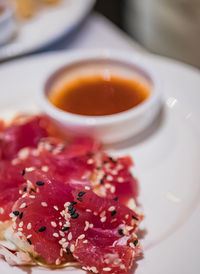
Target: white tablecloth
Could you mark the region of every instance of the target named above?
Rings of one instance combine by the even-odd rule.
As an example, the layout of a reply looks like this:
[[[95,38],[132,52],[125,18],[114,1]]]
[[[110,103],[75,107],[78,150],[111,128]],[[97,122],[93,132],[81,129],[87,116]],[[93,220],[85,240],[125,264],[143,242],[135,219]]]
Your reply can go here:
[[[134,47],[138,51],[144,51],[141,47],[107,19],[101,15],[96,13],[92,13],[82,24],[75,32],[65,38],[61,41],[47,50],[71,49],[97,48],[111,48],[129,50],[133,50]]]

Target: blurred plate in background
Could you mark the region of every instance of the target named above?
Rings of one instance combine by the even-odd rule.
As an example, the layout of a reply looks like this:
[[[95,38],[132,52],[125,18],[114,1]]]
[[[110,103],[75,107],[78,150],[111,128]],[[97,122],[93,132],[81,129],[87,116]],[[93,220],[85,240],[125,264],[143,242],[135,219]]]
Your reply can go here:
[[[92,8],[96,0],[64,0],[59,4],[45,9],[37,13],[37,15],[30,19],[21,22],[16,38],[9,43],[5,45],[0,47],[0,61],[6,60],[6,59],[33,52],[48,46],[55,42],[59,39],[68,34],[84,19]]]

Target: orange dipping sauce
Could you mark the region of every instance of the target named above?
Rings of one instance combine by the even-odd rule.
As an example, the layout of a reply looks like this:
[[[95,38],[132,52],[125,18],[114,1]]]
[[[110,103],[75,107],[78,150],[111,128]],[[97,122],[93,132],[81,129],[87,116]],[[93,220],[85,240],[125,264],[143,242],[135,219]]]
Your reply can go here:
[[[136,81],[113,76],[110,77],[109,80],[105,79],[100,75],[98,76],[90,76],[82,78],[77,78],[73,81],[69,82],[59,89],[49,93],[49,99],[52,104],[61,110],[76,114],[82,115],[93,116],[99,116],[110,115],[122,112],[130,109],[138,105],[144,101],[148,98],[150,94],[150,90],[144,85]]]

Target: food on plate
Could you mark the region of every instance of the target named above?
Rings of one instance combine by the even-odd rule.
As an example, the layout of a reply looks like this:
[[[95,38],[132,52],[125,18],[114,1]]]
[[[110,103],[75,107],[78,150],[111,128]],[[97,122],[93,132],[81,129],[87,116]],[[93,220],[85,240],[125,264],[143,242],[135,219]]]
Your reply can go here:
[[[106,154],[98,142],[86,137],[64,138],[58,134],[48,119],[43,116],[21,116],[16,117],[8,126],[1,120],[0,125],[0,238],[5,241],[0,244],[0,257],[4,258],[10,265],[40,265],[55,268],[79,263],[82,269],[96,273],[127,273],[131,267],[135,258],[141,253],[141,247],[136,235],[139,225],[143,218],[135,202],[138,194],[137,180],[132,176],[130,169],[133,164],[129,157],[114,158]]]
[[[83,115],[93,116],[97,116],[110,115],[122,112],[130,109],[138,105],[144,101],[148,98],[150,94],[150,90],[146,86],[139,82],[131,79],[127,79],[115,76],[94,75],[86,77],[78,78],[72,81],[68,81],[65,85],[61,86],[60,82],[58,86],[54,84],[52,88],[49,93],[49,99],[51,103],[62,110],[72,113]]]
[[[37,10],[41,8],[47,4],[55,4],[59,2],[61,0],[9,0],[15,7],[18,15],[20,16],[18,17],[27,18],[33,16]]]

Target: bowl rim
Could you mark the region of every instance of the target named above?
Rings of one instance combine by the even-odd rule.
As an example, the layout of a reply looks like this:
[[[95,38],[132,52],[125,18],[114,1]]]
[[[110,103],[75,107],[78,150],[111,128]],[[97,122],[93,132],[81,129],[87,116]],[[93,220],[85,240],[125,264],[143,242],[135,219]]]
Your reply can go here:
[[[64,65],[58,66],[50,73],[42,84],[42,86],[39,91],[39,95],[38,102],[44,112],[48,115],[54,119],[63,123],[70,124],[76,126],[89,126],[108,125],[113,124],[131,119],[139,116],[147,110],[152,106],[160,101],[161,97],[161,81],[146,63],[144,55],[138,53],[128,52],[123,52],[119,50],[113,50],[107,49],[103,50],[96,49],[98,50],[73,50],[67,53],[66,57],[66,61]],[[128,110],[118,113],[110,115],[98,116],[92,116],[80,115],[68,112],[60,109],[53,105],[48,99],[46,95],[46,86],[51,77],[59,71],[68,66],[81,61],[94,60],[98,60],[101,59],[108,61],[119,61],[126,64],[133,66],[143,72],[151,80],[152,84],[152,91],[149,97],[144,101],[138,105]]]

